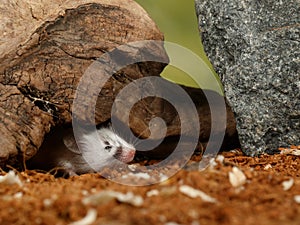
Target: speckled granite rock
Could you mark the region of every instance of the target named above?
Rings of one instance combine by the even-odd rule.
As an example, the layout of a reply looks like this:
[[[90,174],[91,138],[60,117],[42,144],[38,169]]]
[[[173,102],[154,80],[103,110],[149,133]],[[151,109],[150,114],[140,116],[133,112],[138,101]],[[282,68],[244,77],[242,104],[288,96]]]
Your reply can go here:
[[[208,55],[223,83],[227,97],[236,116],[237,122],[237,128],[243,150],[247,155],[255,155],[264,152],[275,152],[279,146],[300,145],[300,139],[300,10],[300,0],[267,0],[263,1],[257,0],[196,0],[196,7],[199,20],[199,25],[202,31],[203,44]]]

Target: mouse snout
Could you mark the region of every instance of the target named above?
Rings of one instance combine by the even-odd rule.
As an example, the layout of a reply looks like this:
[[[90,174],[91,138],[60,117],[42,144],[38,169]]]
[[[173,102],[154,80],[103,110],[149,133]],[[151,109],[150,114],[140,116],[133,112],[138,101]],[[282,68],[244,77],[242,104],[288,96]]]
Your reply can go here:
[[[128,163],[132,161],[134,159],[135,153],[136,152],[135,149],[131,149],[132,148],[128,149],[123,149],[124,160],[121,160],[125,163]]]
[[[116,158],[122,162],[127,163],[131,162],[134,158],[136,150],[133,148],[124,148],[120,147],[117,149],[117,153],[114,155],[115,157]]]
[[[135,149],[129,149],[127,155],[128,153],[128,158],[131,160],[129,162],[133,160],[135,155],[136,151]]]

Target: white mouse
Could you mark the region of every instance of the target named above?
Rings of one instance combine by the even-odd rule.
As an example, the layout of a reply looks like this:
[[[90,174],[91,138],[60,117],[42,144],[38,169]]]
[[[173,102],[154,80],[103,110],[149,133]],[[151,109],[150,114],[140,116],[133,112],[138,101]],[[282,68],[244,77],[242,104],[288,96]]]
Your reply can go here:
[[[126,141],[112,130],[111,126],[106,127],[101,127],[96,130],[97,135],[87,132],[86,132],[77,139],[79,145],[81,146],[79,151],[74,135],[72,128],[66,129],[62,128],[56,129],[47,137],[37,154],[27,162],[27,167],[30,169],[39,169],[48,171],[55,168],[62,170],[64,176],[71,175],[69,176],[93,172],[99,172],[106,167],[112,164],[113,159],[116,159],[124,163],[128,163],[133,160],[136,150],[134,146]],[[89,150],[88,160],[82,155]],[[94,161],[94,165],[92,165],[91,161]]]

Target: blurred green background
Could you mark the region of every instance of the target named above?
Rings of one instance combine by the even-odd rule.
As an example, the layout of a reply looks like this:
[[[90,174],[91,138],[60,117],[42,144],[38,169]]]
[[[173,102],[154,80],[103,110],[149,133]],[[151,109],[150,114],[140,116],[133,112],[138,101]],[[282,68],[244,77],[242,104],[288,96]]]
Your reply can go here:
[[[164,33],[165,41],[174,42],[192,51],[202,59],[207,66],[193,65],[196,73],[192,75],[200,79],[200,82],[196,82],[193,78],[176,68],[171,66],[167,66],[161,75],[165,78],[174,82],[188,86],[199,87],[199,83],[201,84],[199,88],[206,89],[213,89],[218,92],[220,92],[217,86],[221,86],[219,79],[204,52],[200,37],[195,9],[195,4],[194,0],[136,0],[148,13],[158,26],[160,30]],[[218,84],[209,85],[212,83],[216,83],[217,79]],[[186,60],[183,57],[182,60]]]

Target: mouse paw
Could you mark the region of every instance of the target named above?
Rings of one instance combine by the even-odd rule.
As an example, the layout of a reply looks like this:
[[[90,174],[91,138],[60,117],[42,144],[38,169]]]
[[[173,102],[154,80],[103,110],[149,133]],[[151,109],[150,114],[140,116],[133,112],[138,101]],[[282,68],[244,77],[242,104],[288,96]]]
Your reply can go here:
[[[69,162],[62,162],[61,164],[60,162],[60,167],[62,167],[62,177],[66,178],[74,176],[78,176],[78,175],[75,170],[74,166]]]

